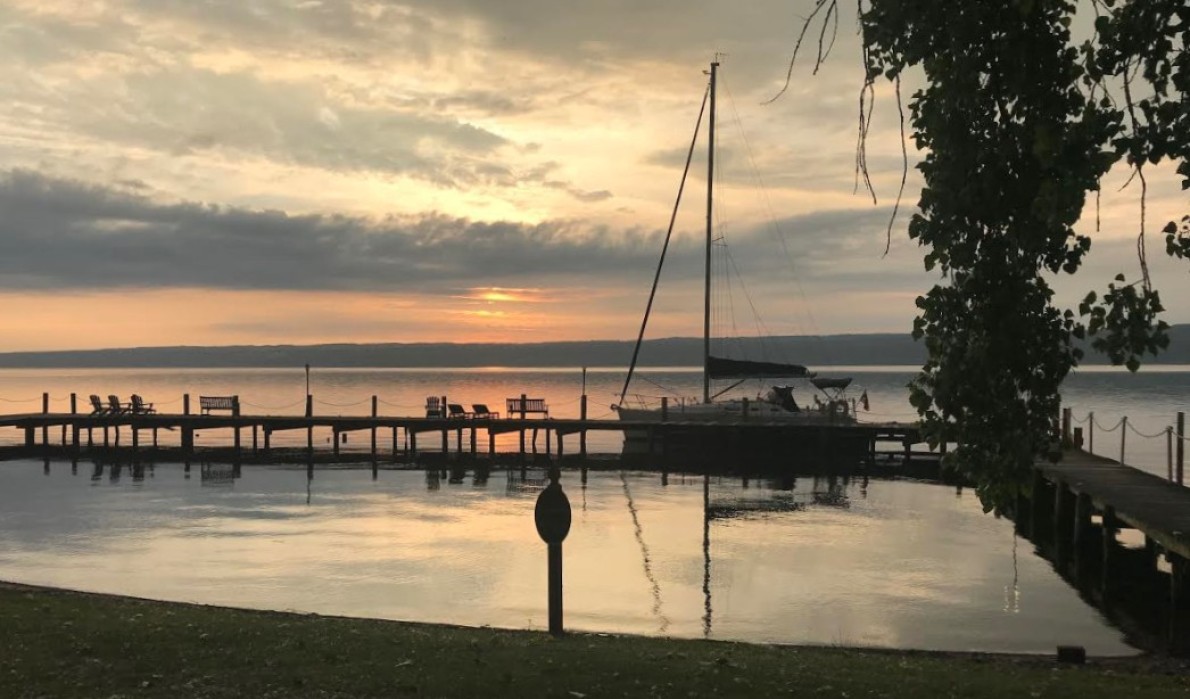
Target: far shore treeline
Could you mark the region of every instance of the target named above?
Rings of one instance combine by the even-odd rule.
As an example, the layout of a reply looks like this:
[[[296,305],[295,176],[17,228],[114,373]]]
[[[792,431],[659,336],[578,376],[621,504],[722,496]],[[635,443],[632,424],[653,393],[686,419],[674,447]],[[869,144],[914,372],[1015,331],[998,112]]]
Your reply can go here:
[[[587,341],[524,343],[416,343],[288,345],[207,347],[184,346],[0,353],[0,368],[271,367],[300,367],[307,363],[317,367],[427,368],[432,367],[626,367],[632,355],[632,341]],[[848,365],[919,365],[925,360],[925,349],[906,334],[853,334],[843,335],[724,339],[715,342],[713,351],[729,356],[795,362],[814,368]],[[640,366],[699,366],[702,362],[702,338],[666,338],[646,341],[641,351]],[[1190,364],[1190,325],[1175,325],[1170,330],[1170,348],[1157,357],[1145,360],[1153,364]],[[1089,351],[1083,364],[1107,364],[1106,357]]]

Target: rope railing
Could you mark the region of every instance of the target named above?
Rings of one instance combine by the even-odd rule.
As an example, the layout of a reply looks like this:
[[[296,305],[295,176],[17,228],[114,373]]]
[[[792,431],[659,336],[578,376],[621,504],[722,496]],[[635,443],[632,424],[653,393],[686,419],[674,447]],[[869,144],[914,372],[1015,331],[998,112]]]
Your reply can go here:
[[[259,404],[247,401],[241,400],[241,404],[248,406],[261,409],[270,410],[280,410],[298,406],[306,403],[304,398],[290,403],[279,405],[269,405]]]
[[[1089,425],[1086,448],[1088,453],[1096,454],[1094,438],[1097,426],[1102,433],[1110,433],[1121,429],[1118,448],[1118,464],[1126,464],[1127,433],[1130,432],[1139,437],[1148,440],[1165,438],[1165,470],[1168,479],[1181,485],[1184,477],[1184,454],[1183,443],[1190,440],[1190,436],[1184,435],[1184,413],[1178,412],[1176,426],[1168,425],[1160,427],[1156,433],[1145,433],[1125,416],[1109,428],[1097,422],[1093,410],[1083,419],[1074,418],[1073,412],[1068,407],[1063,414],[1064,430],[1069,429],[1071,423],[1077,422]],[[1077,445],[1082,446],[1081,440]]]
[[[369,397],[358,401],[343,403],[338,403],[324,400],[314,399],[313,403],[334,407],[351,407],[364,404],[368,402],[372,399]]]
[[[40,401],[42,397],[37,397],[25,399],[20,399],[0,397],[0,401],[11,403],[28,403]]]
[[[1164,437],[1172,428],[1168,426],[1162,429],[1158,432],[1154,434],[1147,434],[1140,431],[1131,423],[1127,423],[1128,429],[1130,430],[1135,434],[1143,438],[1152,439]]]

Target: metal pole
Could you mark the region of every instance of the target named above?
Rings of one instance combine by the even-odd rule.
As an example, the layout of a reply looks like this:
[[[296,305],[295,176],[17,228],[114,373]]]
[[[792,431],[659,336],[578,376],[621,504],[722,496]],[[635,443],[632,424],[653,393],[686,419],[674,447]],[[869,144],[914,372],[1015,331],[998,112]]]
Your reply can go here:
[[[713,229],[713,194],[716,104],[716,88],[718,61],[713,61],[710,67],[708,147],[708,165],[706,215],[706,237],[704,278],[704,324],[703,343],[704,355],[703,378],[703,403],[710,403],[710,383],[709,372],[711,297],[711,256]]]

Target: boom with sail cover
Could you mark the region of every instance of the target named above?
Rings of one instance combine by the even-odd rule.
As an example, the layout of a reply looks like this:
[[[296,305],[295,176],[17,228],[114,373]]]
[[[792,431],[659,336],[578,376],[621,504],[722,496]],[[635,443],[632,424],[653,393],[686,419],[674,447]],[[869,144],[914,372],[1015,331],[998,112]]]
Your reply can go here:
[[[709,356],[706,359],[706,371],[708,378],[719,380],[765,378],[804,378],[812,375],[804,365],[790,364],[741,360]]]

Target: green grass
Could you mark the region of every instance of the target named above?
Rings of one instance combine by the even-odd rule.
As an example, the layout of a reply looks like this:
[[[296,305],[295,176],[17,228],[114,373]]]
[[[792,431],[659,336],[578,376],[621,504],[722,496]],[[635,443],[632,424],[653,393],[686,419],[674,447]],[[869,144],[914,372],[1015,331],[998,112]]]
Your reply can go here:
[[[1190,692],[1190,679],[1179,662],[1146,658],[1100,662],[1081,667],[1059,666],[1048,659],[866,651],[838,648],[802,648],[596,635],[571,635],[558,640],[541,633],[465,628],[252,611],[148,601],[0,584],[0,697],[301,697],[506,696],[572,699],[631,696],[866,697],[1078,697],[1187,696]]]

